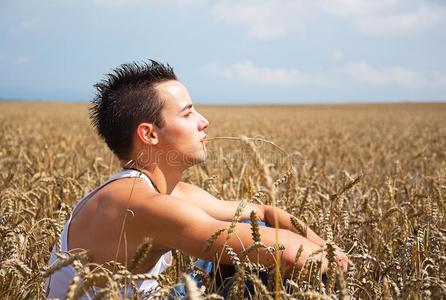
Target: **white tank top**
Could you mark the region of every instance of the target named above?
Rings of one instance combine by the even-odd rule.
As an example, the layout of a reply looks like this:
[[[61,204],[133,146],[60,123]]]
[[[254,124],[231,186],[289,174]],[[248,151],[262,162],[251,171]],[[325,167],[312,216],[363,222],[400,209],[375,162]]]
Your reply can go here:
[[[124,170],[112,176],[104,183],[88,194],[78,203],[71,214],[69,219],[64,226],[60,236],[63,254],[64,253],[68,252],[68,229],[73,218],[85,204],[96,192],[109,183],[118,179],[132,177],[138,177],[143,179],[148,184],[150,188],[154,188],[152,183],[148,177],[141,172],[134,170]],[[76,271],[72,265],[68,265],[58,270],[46,279],[47,298],[65,298],[70,284],[71,284]],[[170,251],[161,256],[160,258],[153,268],[146,273],[152,275],[159,275],[172,264],[172,256]],[[148,292],[154,289],[158,286],[158,282],[155,280],[142,280],[137,282],[138,291]],[[54,246],[51,253],[49,263],[50,267],[53,263],[57,263],[58,258],[56,255],[56,246]],[[81,299],[90,299],[94,298],[94,287],[93,290],[88,291]],[[132,289],[128,287],[126,296],[131,296]]]

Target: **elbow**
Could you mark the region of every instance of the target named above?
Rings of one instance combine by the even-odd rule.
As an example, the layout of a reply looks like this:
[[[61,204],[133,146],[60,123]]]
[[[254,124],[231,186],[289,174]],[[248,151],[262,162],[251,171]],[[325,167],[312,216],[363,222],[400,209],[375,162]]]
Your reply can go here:
[[[309,258],[316,249],[315,249],[304,243],[288,245],[283,253],[283,263],[286,267],[290,267],[300,269],[302,269]]]
[[[273,223],[274,218],[273,207],[269,205],[258,205],[261,207],[261,211],[263,215],[263,219],[268,225],[273,227],[274,225],[274,221]]]
[[[284,251],[283,258],[283,264],[286,268],[290,269],[295,267],[299,270],[301,270],[309,260],[314,263],[318,262],[322,265],[320,265],[322,273],[327,272],[328,265],[328,261],[326,257],[323,252],[319,254],[315,254],[317,250],[309,248],[308,246],[305,250],[305,245],[302,245],[302,248],[299,247],[299,249],[294,248]]]
[[[295,267],[299,269],[303,267],[305,263],[308,258],[308,256],[303,256],[307,254],[304,254],[303,252],[299,254],[297,249],[292,249],[294,247],[290,247],[292,248],[290,249],[286,248],[283,253],[282,255],[282,259],[284,267],[288,268],[292,268]]]
[[[293,267],[295,264],[295,255],[290,250],[286,248],[283,252],[282,255],[282,264],[286,267]]]

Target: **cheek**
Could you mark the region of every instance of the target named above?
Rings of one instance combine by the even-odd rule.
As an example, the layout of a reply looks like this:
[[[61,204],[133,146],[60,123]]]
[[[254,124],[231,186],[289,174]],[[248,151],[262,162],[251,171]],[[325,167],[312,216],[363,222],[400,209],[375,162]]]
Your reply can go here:
[[[176,123],[169,124],[169,128],[167,128],[161,132],[162,137],[165,141],[168,144],[181,146],[181,144],[184,144],[183,141],[188,138],[188,131],[186,125],[188,124],[182,124],[178,122]]]

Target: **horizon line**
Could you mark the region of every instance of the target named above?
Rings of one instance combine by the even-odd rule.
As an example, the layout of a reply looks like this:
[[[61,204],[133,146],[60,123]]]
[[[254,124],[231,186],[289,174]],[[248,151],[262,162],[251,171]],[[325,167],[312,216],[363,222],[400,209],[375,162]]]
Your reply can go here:
[[[282,101],[272,102],[262,102],[239,101],[235,102],[231,101],[218,101],[210,102],[194,101],[194,104],[198,105],[221,106],[225,105],[236,106],[276,106],[299,105],[311,105],[350,104],[348,105],[355,104],[359,105],[366,104],[437,104],[446,104],[446,99],[442,100],[425,99],[423,100],[382,100],[359,100],[331,101],[324,100],[318,101],[300,101],[286,102]],[[55,103],[78,104],[87,104],[91,102],[91,100],[75,100],[71,99],[67,100],[59,99],[50,99],[28,98],[4,98],[0,97],[0,103],[6,102],[27,103]]]

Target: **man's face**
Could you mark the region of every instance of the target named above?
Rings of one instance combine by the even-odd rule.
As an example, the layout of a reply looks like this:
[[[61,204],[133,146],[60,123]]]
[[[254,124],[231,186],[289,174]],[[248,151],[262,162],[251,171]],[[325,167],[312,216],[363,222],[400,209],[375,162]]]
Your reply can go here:
[[[155,87],[159,95],[165,102],[164,107],[161,113],[164,121],[164,126],[161,128],[157,128],[159,142],[157,147],[162,153],[163,159],[172,166],[187,167],[204,161],[206,157],[206,150],[204,141],[205,135],[205,130],[210,123],[193,107],[191,98],[186,88],[180,82],[172,80],[160,84]]]

